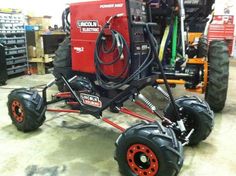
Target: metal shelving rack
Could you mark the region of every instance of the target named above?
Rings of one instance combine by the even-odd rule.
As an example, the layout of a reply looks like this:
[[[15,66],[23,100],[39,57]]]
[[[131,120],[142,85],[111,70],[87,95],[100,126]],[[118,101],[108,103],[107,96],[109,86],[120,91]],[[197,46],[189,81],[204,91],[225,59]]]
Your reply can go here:
[[[27,70],[28,64],[27,49],[26,38],[26,33],[24,25],[25,19],[24,15],[20,13],[1,13],[0,11],[0,43],[2,43],[5,47],[5,53],[7,69],[7,74],[9,75],[13,75],[24,72]]]

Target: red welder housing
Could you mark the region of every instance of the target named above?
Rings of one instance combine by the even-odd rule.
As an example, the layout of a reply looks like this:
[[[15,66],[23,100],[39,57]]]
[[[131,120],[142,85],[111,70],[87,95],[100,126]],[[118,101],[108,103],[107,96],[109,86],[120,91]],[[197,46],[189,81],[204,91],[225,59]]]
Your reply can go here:
[[[72,69],[75,71],[79,71],[85,73],[95,73],[96,69],[94,63],[94,52],[97,38],[100,31],[102,27],[107,21],[111,16],[118,14],[123,14],[123,16],[118,18],[113,19],[111,24],[111,28],[121,33],[130,46],[129,25],[126,0],[103,0],[101,1],[95,1],[74,3],[70,5],[71,25],[71,37],[72,59]],[[119,75],[122,71],[125,65],[125,61],[126,57],[120,59],[116,64],[102,67],[104,73],[108,75],[113,76]],[[101,55],[101,58],[106,62],[112,61],[116,54],[115,52],[111,54]]]

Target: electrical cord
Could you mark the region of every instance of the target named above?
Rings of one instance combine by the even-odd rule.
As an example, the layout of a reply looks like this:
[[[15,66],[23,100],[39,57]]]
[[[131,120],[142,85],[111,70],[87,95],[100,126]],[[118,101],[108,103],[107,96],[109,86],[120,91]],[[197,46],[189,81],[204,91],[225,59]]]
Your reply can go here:
[[[102,79],[102,75],[106,80],[117,80],[121,79],[122,82],[124,78],[122,78],[130,67],[131,63],[131,61],[128,44],[126,42],[122,35],[118,32],[114,30],[111,30],[109,29],[112,35],[112,47],[108,49],[105,46],[106,38],[104,30],[110,25],[106,24],[105,24],[100,33],[97,40],[95,50],[95,61],[96,73],[98,80],[101,80],[102,84],[107,83],[107,82]],[[108,66],[116,64],[120,59],[122,55],[125,51],[127,54],[128,59],[126,60],[125,65],[122,71],[119,75],[115,76],[112,77],[105,74],[102,68],[102,65]],[[104,54],[109,54],[114,52],[116,49],[118,52],[117,56],[112,60],[113,61],[107,62],[103,61],[101,57],[100,59],[101,47]]]
[[[98,36],[95,49],[94,58],[95,63],[97,80],[98,80],[101,86],[107,89],[111,89],[117,85],[122,83],[125,79],[125,75],[128,71],[131,65],[131,59],[128,45],[123,36],[117,31],[110,29],[110,23],[113,18],[117,17],[117,15],[115,15],[110,18],[102,28],[102,29]],[[122,70],[120,74],[116,76],[110,76],[104,73],[102,66],[109,66],[114,65],[119,61],[120,61],[121,56],[125,54],[126,52],[127,58],[125,61],[125,65]],[[114,53],[117,49],[118,54],[117,55],[112,61],[108,62],[103,61],[103,59],[99,57],[101,53],[108,54]],[[111,33],[112,39],[112,44],[110,48],[109,49],[106,47],[106,43],[107,37],[105,33],[105,29]],[[112,83],[111,81],[115,81],[115,84],[114,82]]]
[[[121,57],[124,52],[124,48],[127,52],[128,51],[128,47],[126,42],[122,35],[118,32],[114,30],[111,30],[112,40],[112,44],[111,48],[107,49],[106,44],[106,37],[104,37],[98,42],[98,46],[102,45],[102,52],[106,54],[114,53],[117,48],[119,54],[112,60],[114,61],[109,62],[105,62],[99,57],[99,53],[97,58],[100,64],[110,66],[108,65],[112,65],[116,63],[120,60]],[[124,47],[125,44],[125,49]]]
[[[69,7],[65,9],[62,15],[62,26],[64,31],[68,34],[70,34],[70,26],[71,26],[70,22],[68,18],[70,13],[70,8]]]
[[[149,51],[145,60],[144,61],[137,70],[133,72],[130,76],[126,77],[125,73],[126,74],[130,74],[128,73],[132,64],[132,60],[128,45],[126,41],[122,35],[117,31],[109,28],[110,27],[110,23],[114,18],[122,16],[119,14],[112,16],[102,28],[102,29],[98,36],[96,43],[95,51],[94,55],[94,59],[96,71],[96,78],[97,76],[98,83],[101,87],[108,90],[120,88],[121,87],[133,80],[153,63],[154,59],[154,54],[150,48]],[[102,66],[108,66],[116,64],[125,53],[127,58],[126,60],[125,58],[125,65],[123,69],[119,75],[115,76],[110,76],[104,73]],[[105,54],[110,54],[115,52],[117,49],[118,53],[117,55],[112,61],[108,62],[104,62],[102,58],[100,58],[100,56],[101,52]],[[106,41],[105,30],[109,30],[111,34],[112,38],[112,43],[110,48],[106,48]],[[156,40],[153,39],[156,44]]]

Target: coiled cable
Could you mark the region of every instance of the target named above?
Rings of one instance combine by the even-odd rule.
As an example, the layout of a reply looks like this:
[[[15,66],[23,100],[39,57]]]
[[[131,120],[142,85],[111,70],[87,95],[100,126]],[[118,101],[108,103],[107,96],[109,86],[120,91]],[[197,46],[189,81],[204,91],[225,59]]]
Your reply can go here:
[[[70,34],[70,29],[71,25],[69,19],[68,18],[70,14],[70,8],[69,7],[67,8],[63,11],[62,18],[62,26],[64,31],[68,34]]]
[[[112,16],[108,21],[102,28],[102,29],[97,38],[94,56],[94,59],[96,71],[96,75],[98,82],[99,85],[103,88],[108,90],[120,88],[121,87],[133,80],[153,63],[155,57],[154,56],[154,52],[157,52],[150,49],[149,49],[148,53],[145,59],[138,69],[133,72],[132,74],[127,77],[126,74],[129,74],[130,69],[132,64],[132,60],[128,44],[127,43],[123,36],[117,31],[109,28],[110,26],[110,21],[117,16]],[[125,64],[120,74],[116,76],[110,76],[104,73],[102,66],[110,66],[116,64],[125,53],[126,55]],[[112,61],[106,62],[101,58],[100,57],[100,53],[102,52],[105,54],[109,54],[115,52],[113,51],[117,50],[118,54]],[[112,43],[110,48],[107,48],[106,43],[105,44],[106,40],[105,30],[109,30],[111,34],[112,38]],[[157,44],[156,40],[155,39],[153,35],[153,42]]]

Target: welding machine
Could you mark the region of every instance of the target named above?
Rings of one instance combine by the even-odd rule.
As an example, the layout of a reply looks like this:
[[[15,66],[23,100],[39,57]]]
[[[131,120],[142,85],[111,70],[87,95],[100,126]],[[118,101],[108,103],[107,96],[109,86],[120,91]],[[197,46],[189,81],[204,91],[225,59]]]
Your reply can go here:
[[[101,1],[81,2],[70,5],[71,25],[72,65],[72,70],[87,73],[96,74],[98,79],[103,81],[107,80],[120,83],[130,77],[135,77],[136,79],[147,73],[150,68],[148,62],[150,60],[151,50],[149,49],[149,45],[144,33],[144,27],[143,25],[149,21],[147,5],[141,0],[105,0]]]

